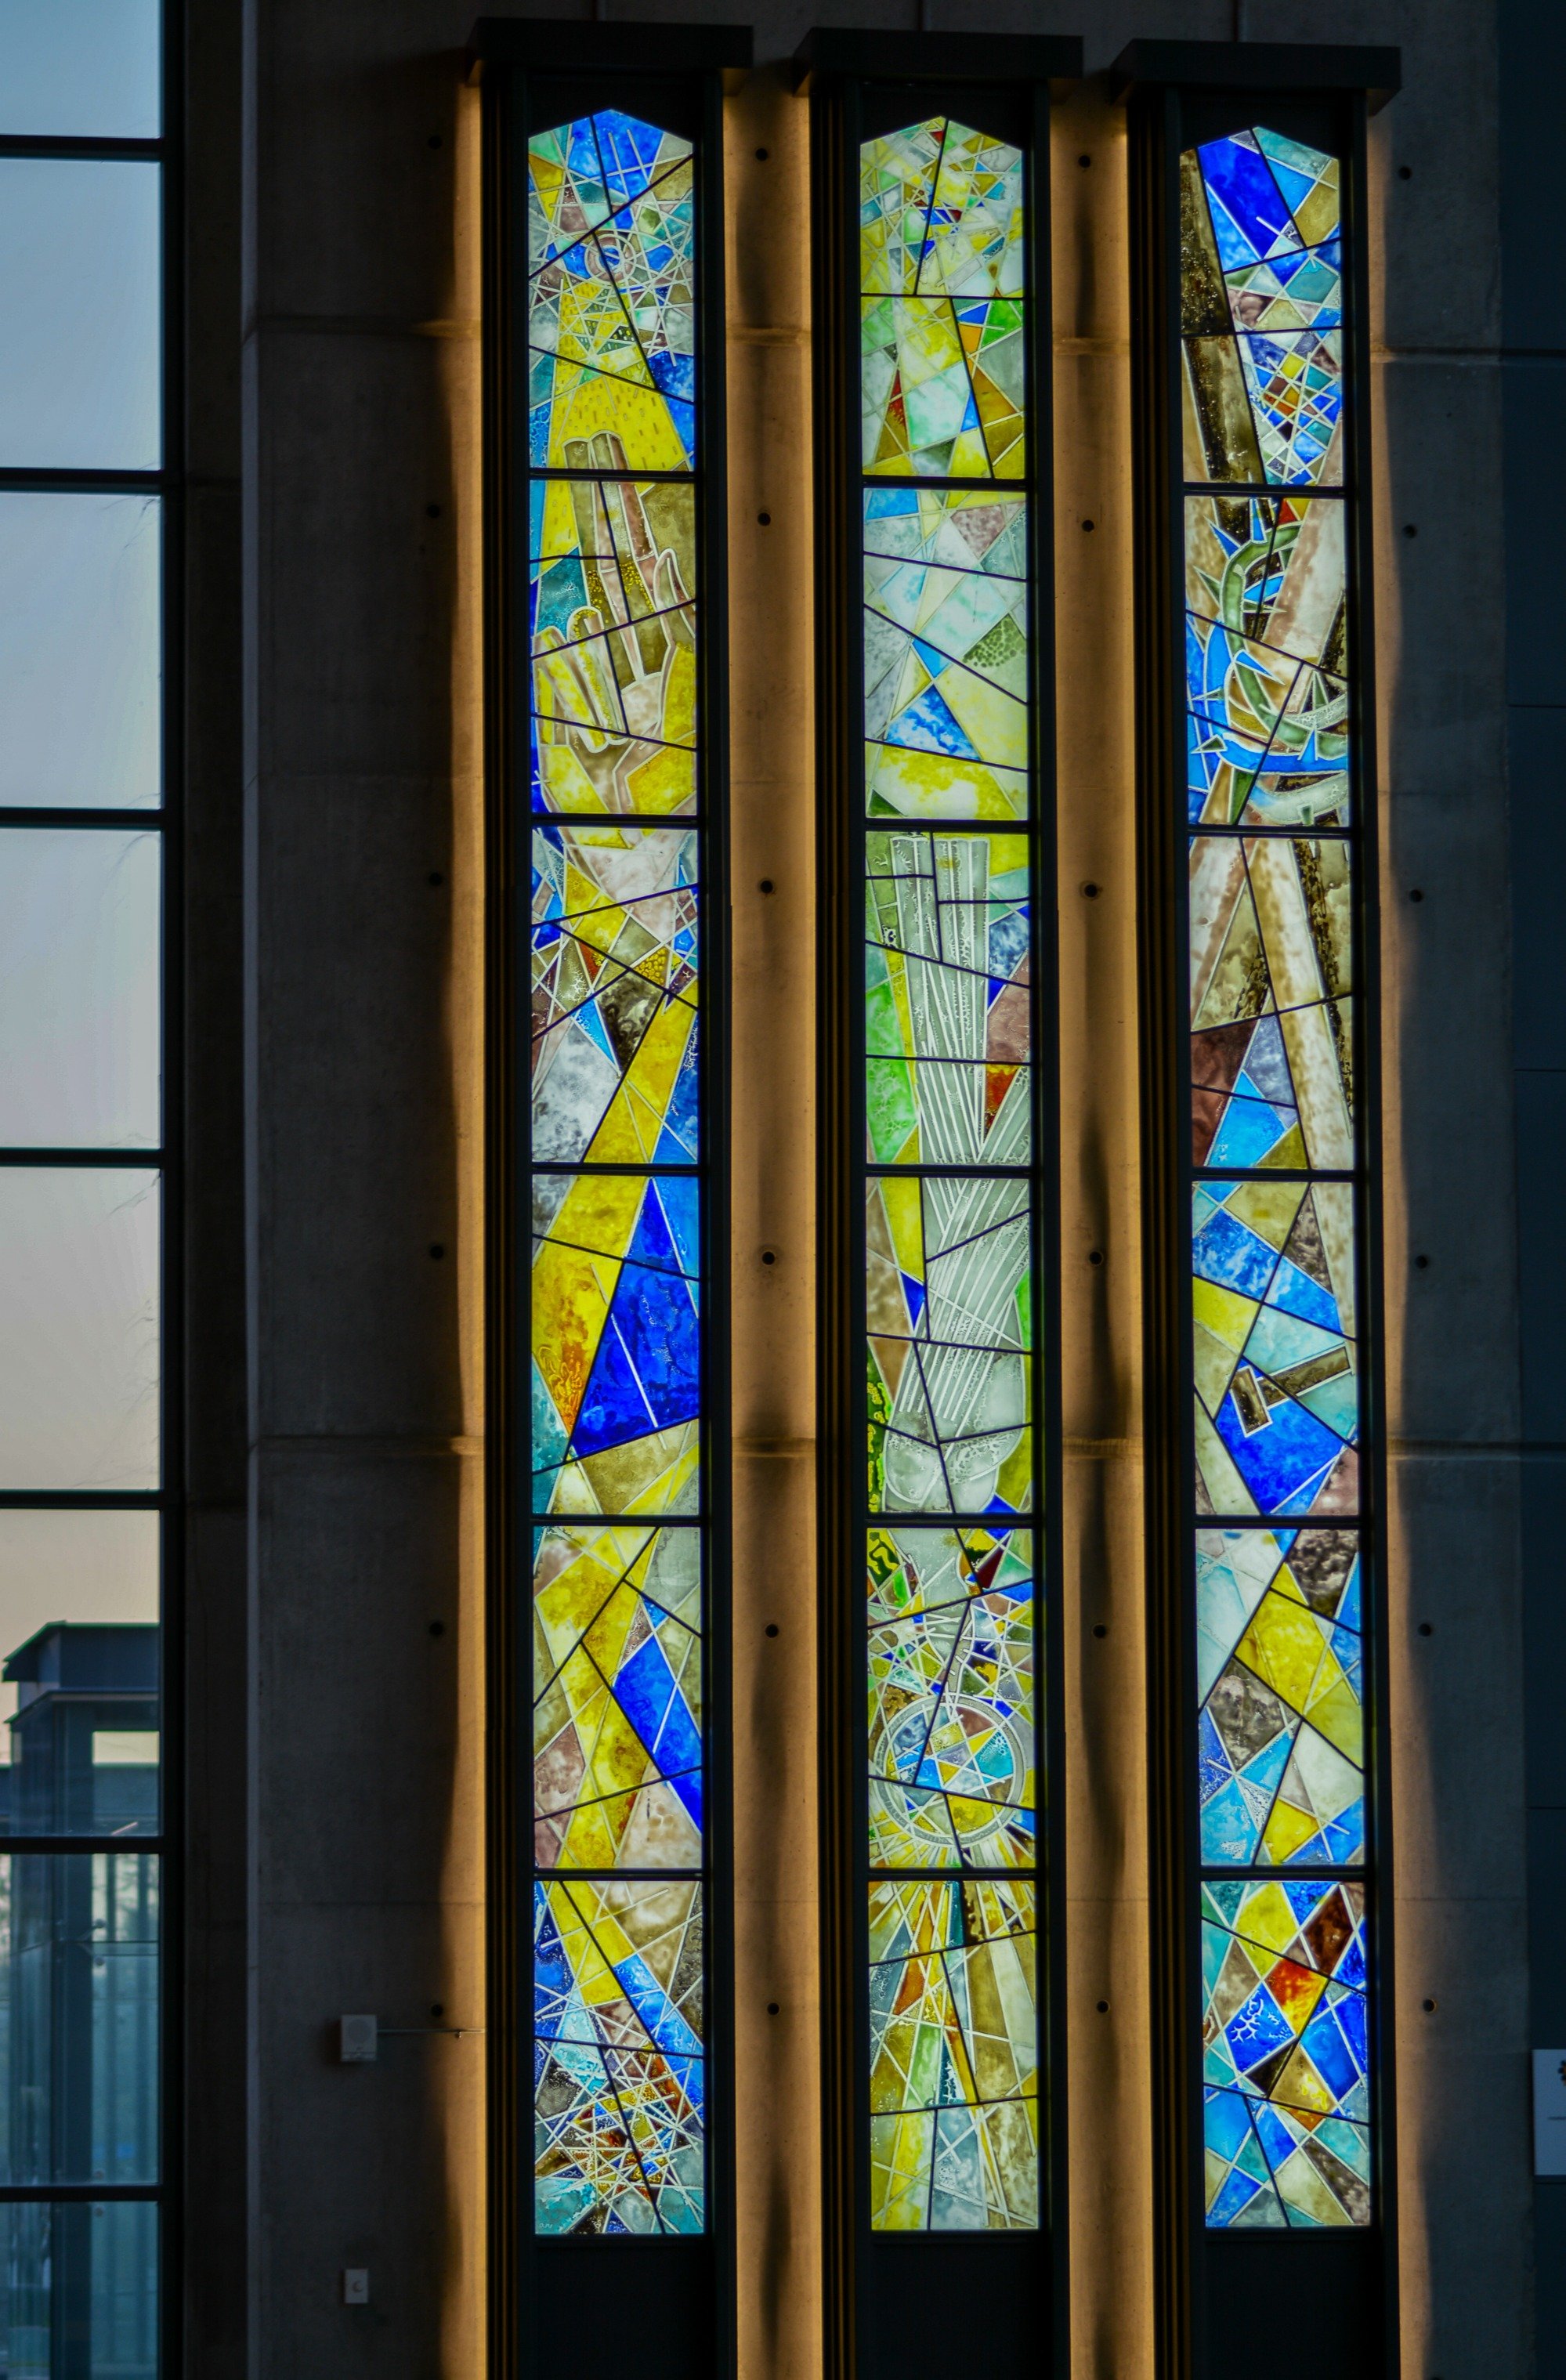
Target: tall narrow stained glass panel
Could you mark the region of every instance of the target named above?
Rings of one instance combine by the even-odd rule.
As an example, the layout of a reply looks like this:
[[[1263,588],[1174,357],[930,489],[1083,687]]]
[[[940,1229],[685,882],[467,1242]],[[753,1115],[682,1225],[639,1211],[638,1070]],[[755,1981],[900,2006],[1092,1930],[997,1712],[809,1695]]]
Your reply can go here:
[[[866,1373],[864,1642],[868,2225],[873,2233],[1030,2231],[1040,2226],[1038,1873],[1041,1555],[1038,1364],[1037,781],[1028,346],[1031,271],[1026,152],[988,129],[977,96],[970,117],[940,111],[862,140],[858,153],[863,713],[862,897]]]
[[[698,692],[702,630],[695,152],[692,140],[613,106],[533,132],[528,140],[527,350],[532,1061],[528,1134],[531,1203],[534,2227],[538,2236],[701,2234],[709,2218],[703,1924],[708,1900],[704,1690],[710,1563],[704,1321],[709,1133],[700,1042],[708,783]]]
[[[1210,2228],[1357,2228],[1371,2222],[1374,2192],[1363,1583],[1362,1363],[1366,1142],[1360,1050],[1364,797],[1355,727],[1353,479],[1347,463],[1342,164],[1337,155],[1270,128],[1266,118],[1184,149],[1180,158],[1184,527],[1195,1477],[1191,1517],[1196,1601],[1206,2221]]]

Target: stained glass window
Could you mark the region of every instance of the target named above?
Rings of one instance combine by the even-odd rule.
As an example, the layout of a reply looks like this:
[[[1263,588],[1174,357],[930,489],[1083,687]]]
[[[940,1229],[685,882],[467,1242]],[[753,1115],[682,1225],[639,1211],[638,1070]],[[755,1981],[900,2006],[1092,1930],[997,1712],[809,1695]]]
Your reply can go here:
[[[1029,305],[1024,151],[977,126],[941,114],[864,141],[859,152],[864,782],[859,846],[865,917],[863,1077],[868,1427],[865,1480],[869,2223],[876,2232],[1032,2230],[1039,2224],[1038,1886],[1040,1534],[1035,1014],[1038,985],[1026,324]]]
[[[689,140],[607,107],[529,137],[526,329],[528,378],[532,1070],[528,1121],[532,1229],[531,1328],[535,2228],[539,2234],[698,2234],[707,2225],[703,1668],[710,1560],[703,1318],[707,1129],[699,1040],[706,799],[700,717],[694,154]]]
[[[1213,2228],[1363,2228],[1372,2214],[1367,1838],[1362,1601],[1361,1293],[1366,1152],[1355,1007],[1362,880],[1344,433],[1344,293],[1340,162],[1260,124],[1187,148],[1181,160],[1190,1061],[1196,1634],[1207,2222]]]

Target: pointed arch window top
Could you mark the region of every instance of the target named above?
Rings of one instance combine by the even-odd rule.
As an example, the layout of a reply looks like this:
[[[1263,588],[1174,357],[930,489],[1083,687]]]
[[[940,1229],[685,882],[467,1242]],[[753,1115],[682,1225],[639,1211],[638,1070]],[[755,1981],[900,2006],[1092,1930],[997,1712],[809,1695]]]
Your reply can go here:
[[[589,448],[613,427],[624,468],[687,471],[696,462],[696,362],[694,312],[694,157],[689,140],[616,110],[606,110],[530,136],[528,311],[530,457],[535,468],[578,468]]]
[[[871,475],[1015,480],[1024,476],[1024,177],[1019,148],[941,115],[864,143],[859,169],[863,467]]]

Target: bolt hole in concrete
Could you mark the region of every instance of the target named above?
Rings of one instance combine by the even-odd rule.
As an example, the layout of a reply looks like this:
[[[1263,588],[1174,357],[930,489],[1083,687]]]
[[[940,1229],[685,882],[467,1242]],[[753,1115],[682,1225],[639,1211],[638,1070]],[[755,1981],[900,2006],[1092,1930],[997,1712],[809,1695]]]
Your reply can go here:
[[[1414,1259],[1415,1268],[1422,1270],[1428,1268],[1430,1260],[1427,1255],[1418,1253]]]
[[[1078,162],[1079,167],[1084,168],[1089,167],[1091,164],[1091,158],[1089,154],[1084,153],[1079,155]]]
[[[1104,1261],[1104,1256],[1101,1250],[1095,1249],[1089,1251],[1087,1259],[1090,1265],[1096,1267],[1101,1266]]]
[[[757,516],[759,525],[766,527],[771,525],[771,516],[769,511],[760,511]]]
[[[443,1244],[435,1243],[429,1246],[429,1255],[431,1259],[438,1260],[444,1258],[446,1251]]]
[[[445,880],[443,872],[436,870],[430,873],[427,881],[431,888],[439,888],[444,885]]]
[[[1093,1634],[1096,1639],[1101,1640],[1107,1637],[1108,1632],[1107,1624],[1101,1623],[1094,1624]]]
[[[440,2021],[443,2019],[445,2012],[444,2003],[434,2003],[430,2006],[430,2016],[432,2021]]]
[[[779,1633],[779,1627],[777,1623],[768,1623],[765,1629],[765,1634],[770,1638],[776,1638]]]
[[[759,891],[764,895],[771,895],[774,890],[773,880],[770,879],[762,879],[759,884]]]
[[[1406,181],[1413,178],[1413,168],[1405,164],[1398,168],[1399,178]]]
[[[1437,2001],[1432,1998],[1426,1998],[1421,2002],[1425,2013],[1435,2012],[1438,2005]]]
[[[435,133],[429,136],[428,146],[432,150],[439,150],[443,144],[443,135]]]
[[[1085,881],[1081,887],[1082,897],[1090,900],[1095,900],[1099,897],[1101,889],[1096,881]]]
[[[429,1623],[429,1633],[431,1638],[439,1639],[443,1636],[445,1630],[443,1621],[437,1620]]]
[[[439,519],[442,516],[442,506],[437,503],[431,502],[426,505],[427,516],[431,519]]]
[[[1407,522],[1403,527],[1403,533],[1405,538],[1412,539],[1416,537],[1418,533],[1417,525]]]
[[[1408,894],[1409,901],[1415,904],[1422,903],[1425,896],[1421,888],[1411,888]]]
[[[1426,1621],[1419,1624],[1418,1633],[1423,1637],[1430,1637],[1433,1633],[1433,1624]]]
[[[1081,524],[1082,530],[1086,533],[1092,533],[1095,528],[1095,522],[1090,518],[1085,518]]]
[[[1097,2010],[1099,2013],[1105,2013],[1109,2012],[1110,2004],[1107,2000],[1101,1999],[1097,2002]]]
[[[755,155],[758,162],[765,162],[769,159],[770,150],[764,146],[757,148]]]
[[[760,1253],[760,1259],[763,1265],[771,1267],[777,1262],[777,1255],[775,1251],[771,1249],[763,1249]]]
[[[768,2013],[774,2016],[781,2012],[781,2004],[773,2001],[768,2003]]]

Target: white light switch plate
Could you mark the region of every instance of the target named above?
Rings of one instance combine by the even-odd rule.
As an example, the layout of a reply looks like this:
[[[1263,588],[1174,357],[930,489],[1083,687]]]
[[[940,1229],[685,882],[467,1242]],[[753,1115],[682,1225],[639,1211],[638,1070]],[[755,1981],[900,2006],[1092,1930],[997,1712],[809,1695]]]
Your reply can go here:
[[[1566,2049],[1535,2049],[1533,2053],[1535,2169],[1536,2176],[1566,2176]]]

